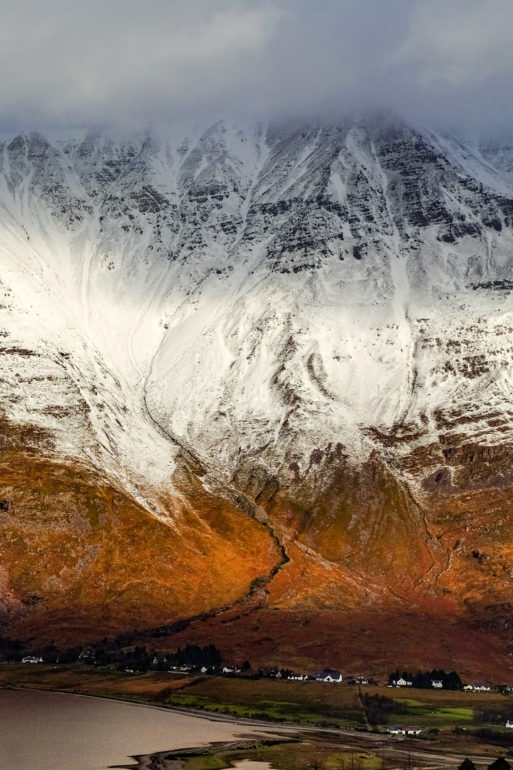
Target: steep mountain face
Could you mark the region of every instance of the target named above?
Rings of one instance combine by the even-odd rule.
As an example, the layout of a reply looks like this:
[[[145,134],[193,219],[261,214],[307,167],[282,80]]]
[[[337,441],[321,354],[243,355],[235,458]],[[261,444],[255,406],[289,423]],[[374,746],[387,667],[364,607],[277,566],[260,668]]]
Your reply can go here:
[[[123,630],[156,628],[221,642],[263,661],[288,648],[287,660],[329,662],[335,655],[356,666],[416,656],[420,663],[507,666],[513,591],[513,148],[492,143],[476,146],[384,119],[326,125],[288,125],[248,128],[219,123],[185,137],[154,133],[119,140],[92,133],[64,137],[33,133],[5,138],[0,145],[0,329],[2,434],[0,449],[0,607],[6,633],[47,638],[83,638]],[[294,652],[283,619],[296,623]]]

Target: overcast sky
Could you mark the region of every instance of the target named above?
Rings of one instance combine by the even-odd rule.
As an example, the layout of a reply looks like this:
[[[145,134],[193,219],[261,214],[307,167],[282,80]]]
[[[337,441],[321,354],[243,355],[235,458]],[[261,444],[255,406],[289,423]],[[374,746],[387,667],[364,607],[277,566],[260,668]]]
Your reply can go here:
[[[499,127],[513,126],[513,44],[513,0],[44,0],[2,0],[2,21],[0,27],[0,127],[4,129],[110,124],[143,124],[160,121],[245,115],[267,117],[389,108],[422,122]]]

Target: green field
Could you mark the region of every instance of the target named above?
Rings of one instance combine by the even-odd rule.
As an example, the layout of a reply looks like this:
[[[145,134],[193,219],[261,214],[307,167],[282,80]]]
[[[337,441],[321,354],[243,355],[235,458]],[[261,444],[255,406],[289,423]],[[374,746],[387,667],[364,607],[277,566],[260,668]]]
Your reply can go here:
[[[403,702],[407,709],[406,714],[398,714],[393,716],[394,723],[400,725],[416,725],[426,728],[443,728],[459,726],[466,726],[474,721],[474,708],[470,707],[450,706],[437,706],[430,702],[426,702],[419,699],[409,699]]]
[[[354,686],[264,679],[251,679],[186,675],[154,671],[130,674],[107,667],[94,667],[81,664],[61,665],[29,665],[0,663],[0,686],[27,687],[84,692],[99,695],[226,714],[302,724],[362,729],[366,724],[364,711],[357,690]],[[364,695],[385,697],[393,709],[385,714],[384,723],[419,726],[426,732],[435,728],[442,731],[451,731],[455,728],[476,729],[488,727],[501,731],[508,716],[513,716],[513,698],[495,693],[475,694],[426,690],[405,690],[371,686],[362,688]],[[482,714],[491,715],[488,722]]]
[[[183,760],[185,770],[222,770],[233,765],[238,761],[247,759],[267,763],[277,770],[311,770],[316,767],[323,770],[377,770],[383,766],[383,759],[371,751],[349,750],[328,739],[314,736],[308,740],[299,740],[294,742],[262,744],[253,748],[240,751],[220,751],[204,756],[189,757]],[[174,765],[169,761],[169,768]],[[166,762],[161,767],[166,769]]]
[[[171,705],[197,708],[219,713],[231,714],[242,716],[292,722],[349,728],[364,725],[363,714],[355,688],[311,682],[292,682],[266,679],[252,680],[221,678],[203,678],[180,690],[171,692],[165,701]]]
[[[417,726],[427,729],[434,728],[445,730],[451,730],[457,727],[468,729],[487,727],[502,728],[507,718],[513,714],[513,698],[496,693],[467,693],[459,691],[419,690],[377,687],[369,687],[368,692],[391,698],[405,708],[405,713],[390,714],[389,723]],[[496,714],[499,721],[491,722],[482,719],[482,712]]]

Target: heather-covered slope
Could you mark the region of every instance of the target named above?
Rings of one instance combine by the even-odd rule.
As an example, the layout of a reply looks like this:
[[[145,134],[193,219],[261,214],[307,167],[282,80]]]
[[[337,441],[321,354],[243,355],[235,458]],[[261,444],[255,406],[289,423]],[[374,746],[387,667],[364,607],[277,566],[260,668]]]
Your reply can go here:
[[[387,120],[320,125],[236,127],[224,122],[180,137],[171,132],[118,139],[92,134],[69,137],[28,134],[4,139],[0,156],[0,333],[3,457],[1,469],[2,563],[7,625],[14,632],[46,633],[52,617],[68,635],[78,612],[80,631],[152,627],[212,609],[214,619],[190,626],[188,633],[228,635],[227,608],[233,601],[238,642],[251,644],[254,612],[269,626],[273,608],[300,617],[319,614],[317,636],[352,614],[372,626],[378,613],[408,618],[410,639],[431,617],[451,626],[445,645],[457,654],[463,627],[506,656],[513,585],[512,503],[513,194],[510,147],[494,145],[473,146]],[[84,523],[90,504],[96,511],[91,531]],[[116,612],[102,610],[116,594]],[[114,499],[125,512],[123,519],[113,512]],[[397,634],[390,632],[390,650],[397,648]]]

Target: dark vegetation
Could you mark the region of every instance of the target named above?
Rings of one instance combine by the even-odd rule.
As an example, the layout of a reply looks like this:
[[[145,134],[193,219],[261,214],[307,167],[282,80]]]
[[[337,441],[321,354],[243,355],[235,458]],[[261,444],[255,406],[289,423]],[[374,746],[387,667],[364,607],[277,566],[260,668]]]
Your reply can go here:
[[[498,757],[495,761],[488,766],[488,770],[510,770],[511,766],[509,762],[503,757]]]
[[[404,680],[412,682],[414,688],[421,689],[432,689],[432,681],[441,681],[444,690],[463,690],[463,684],[458,674],[454,671],[447,673],[443,670],[434,669],[430,671],[420,671],[415,674],[406,671],[400,672],[398,669],[390,674],[388,680],[388,684],[393,684],[393,682],[398,680],[402,677]]]
[[[221,652],[215,645],[211,644],[202,647],[195,644],[189,644],[173,652],[154,652],[143,646],[125,647],[125,639],[122,635],[112,639],[104,639],[99,643],[86,647],[77,646],[59,650],[55,645],[33,646],[25,642],[0,636],[0,660],[8,662],[19,662],[27,655],[39,656],[47,663],[58,663],[67,664],[81,661],[98,666],[117,665],[121,668],[129,668],[142,672],[150,670],[166,670],[172,667],[184,668],[188,670],[199,670],[204,667],[210,672],[217,672],[221,668],[223,660]],[[246,661],[243,668],[250,669],[250,664]]]
[[[511,770],[511,765],[505,758],[501,756],[488,765],[488,770]],[[476,770],[476,766],[472,760],[465,758],[461,764],[459,765],[458,770]]]
[[[187,644],[183,649],[179,648],[176,652],[158,653],[156,654],[147,650],[145,646],[137,646],[131,650],[119,652],[116,657],[121,668],[128,667],[138,671],[146,671],[150,669],[161,670],[166,670],[171,667],[186,668],[190,670],[205,669],[210,672],[218,671],[222,663],[222,657],[220,651],[212,644],[202,647],[195,644]]]
[[[483,742],[488,744],[501,746],[509,748],[513,748],[513,731],[509,731],[507,732],[488,727],[484,727],[479,729],[472,731],[472,735],[478,738]]]
[[[396,701],[383,695],[364,693],[362,697],[362,703],[368,721],[371,726],[375,726],[387,724],[389,714],[402,714],[407,713],[407,708],[405,704],[399,701]]]
[[[473,761],[467,758],[466,757],[460,765],[459,764],[458,770],[476,770],[476,767]]]

